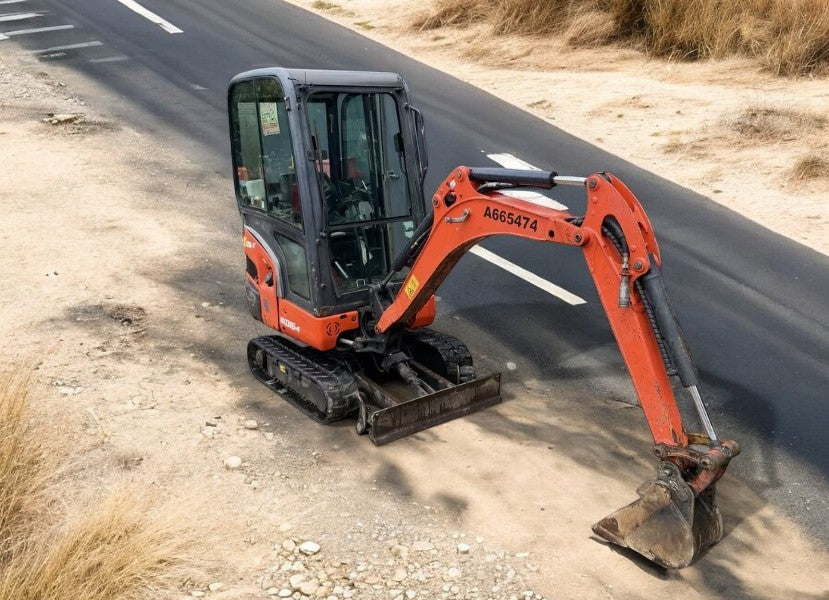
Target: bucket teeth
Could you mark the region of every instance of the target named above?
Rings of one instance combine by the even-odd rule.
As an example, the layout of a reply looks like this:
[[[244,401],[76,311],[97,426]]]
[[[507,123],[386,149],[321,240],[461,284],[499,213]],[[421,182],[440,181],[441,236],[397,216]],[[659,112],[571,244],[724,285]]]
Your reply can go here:
[[[720,513],[716,506],[714,484],[698,495],[684,480],[678,468],[672,462],[662,462],[657,479],[643,483],[637,490],[638,499],[595,524],[592,530],[598,535],[610,542],[630,549],[666,568],[681,568],[689,565],[706,548],[718,542],[722,535],[722,523]]]

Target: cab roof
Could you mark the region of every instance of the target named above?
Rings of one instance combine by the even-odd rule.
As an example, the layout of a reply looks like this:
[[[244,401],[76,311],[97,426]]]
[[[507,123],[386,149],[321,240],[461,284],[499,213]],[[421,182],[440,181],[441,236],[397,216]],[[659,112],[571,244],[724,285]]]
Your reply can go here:
[[[251,70],[238,74],[231,80],[231,84],[241,80],[266,76],[274,76],[292,79],[296,85],[327,86],[391,88],[405,87],[405,82],[399,74],[388,72],[380,72],[337,70],[291,69],[276,67],[270,67]]]

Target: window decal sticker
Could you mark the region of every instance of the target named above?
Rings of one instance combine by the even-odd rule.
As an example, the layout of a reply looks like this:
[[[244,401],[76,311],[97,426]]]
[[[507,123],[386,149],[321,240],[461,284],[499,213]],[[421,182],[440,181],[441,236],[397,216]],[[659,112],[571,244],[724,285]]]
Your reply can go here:
[[[260,102],[259,105],[260,118],[262,134],[264,136],[276,135],[280,133],[280,128],[276,102]]]

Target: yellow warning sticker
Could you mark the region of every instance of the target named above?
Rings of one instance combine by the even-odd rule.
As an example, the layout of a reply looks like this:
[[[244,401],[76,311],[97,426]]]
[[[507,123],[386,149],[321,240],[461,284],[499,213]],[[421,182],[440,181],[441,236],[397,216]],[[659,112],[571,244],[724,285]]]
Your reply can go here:
[[[419,287],[419,283],[415,276],[411,275],[405,285],[405,292],[409,299],[413,297]]]

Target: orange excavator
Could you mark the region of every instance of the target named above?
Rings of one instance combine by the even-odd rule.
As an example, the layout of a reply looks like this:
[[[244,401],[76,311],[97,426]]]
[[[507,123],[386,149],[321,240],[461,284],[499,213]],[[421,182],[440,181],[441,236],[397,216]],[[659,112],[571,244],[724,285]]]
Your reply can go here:
[[[740,447],[716,435],[698,391],[698,376],[660,274],[661,257],[653,229],[639,201],[621,181],[607,172],[577,178],[549,171],[456,167],[428,200],[423,194],[423,181],[428,165],[422,113],[412,105],[404,79],[392,73],[265,68],[238,74],[230,83],[228,96],[234,183],[243,225],[247,301],[252,316],[279,333],[250,340],[247,353],[253,375],[321,424],[355,417],[357,431],[380,445],[501,402],[499,373],[477,379],[471,354],[461,340],[429,328],[435,317],[435,292],[466,251],[492,235],[507,235],[581,248],[650,428],[659,465],[656,477],[638,487],[638,499],[595,524],[592,531],[605,540],[630,549],[667,568],[683,568],[722,537],[722,520],[715,501],[715,485]],[[508,194],[515,188],[549,189],[561,185],[580,186],[586,195],[586,215],[580,216]],[[703,432],[689,433],[678,408],[672,383],[676,378],[692,397]]]

